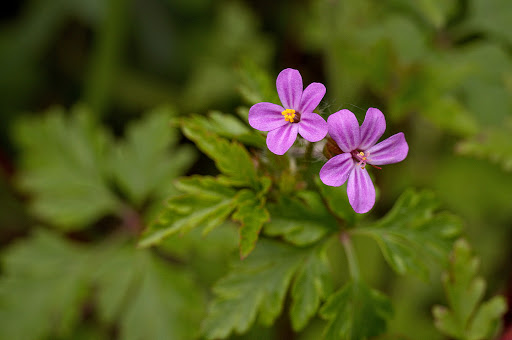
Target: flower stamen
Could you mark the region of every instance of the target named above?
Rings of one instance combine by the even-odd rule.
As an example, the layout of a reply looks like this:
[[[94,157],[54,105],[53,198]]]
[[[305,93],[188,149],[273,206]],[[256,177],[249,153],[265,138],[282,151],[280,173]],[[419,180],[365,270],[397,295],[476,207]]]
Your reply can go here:
[[[370,154],[370,152],[366,152],[355,150],[351,152],[353,157],[356,161],[359,161],[357,165],[361,167],[361,169],[365,169],[366,163],[372,160],[369,158]],[[378,167],[371,164],[370,165],[378,169],[382,169]]]
[[[293,109],[287,109],[281,112],[284,117],[285,121],[287,121],[291,123],[298,123],[300,120],[300,114]]]

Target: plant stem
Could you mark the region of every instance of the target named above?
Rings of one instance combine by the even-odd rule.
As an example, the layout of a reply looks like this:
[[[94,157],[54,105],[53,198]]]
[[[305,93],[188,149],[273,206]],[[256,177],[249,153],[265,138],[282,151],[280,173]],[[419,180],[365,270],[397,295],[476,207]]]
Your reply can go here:
[[[350,275],[353,281],[359,281],[360,277],[359,267],[355,252],[351,241],[350,236],[347,232],[342,231],[340,234],[340,240],[344,248],[347,258],[349,270]]]

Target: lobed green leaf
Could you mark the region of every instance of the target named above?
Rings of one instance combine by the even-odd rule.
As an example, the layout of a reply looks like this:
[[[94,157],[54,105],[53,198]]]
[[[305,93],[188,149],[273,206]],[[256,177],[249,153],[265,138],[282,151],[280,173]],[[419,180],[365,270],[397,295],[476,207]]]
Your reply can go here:
[[[268,326],[274,322],[282,310],[285,296],[295,274],[296,278],[292,290],[293,299],[291,315],[296,329],[303,328],[307,321],[317,310],[319,302],[327,290],[328,281],[324,250],[313,248],[298,248],[279,242],[267,240],[260,240],[258,246],[244,261],[239,263],[232,268],[231,272],[214,286],[215,298],[210,305],[207,317],[203,324],[203,332],[207,339],[226,338],[233,332],[240,333],[245,333],[257,318],[264,325]]]
[[[242,226],[239,228],[240,242],[240,256],[243,260],[254,248],[258,239],[259,233],[262,228],[264,223],[270,220],[270,216],[269,213],[265,207],[265,200],[258,198],[254,192],[245,188],[237,194],[237,209],[233,216],[233,220],[240,222]]]
[[[311,191],[301,191],[297,197],[280,196],[278,202],[269,204],[269,209],[272,219],[264,227],[265,234],[272,236],[281,236],[287,241],[296,245],[302,246],[311,244],[316,242],[326,235],[337,230],[337,222],[325,207],[320,196],[316,193]]]
[[[315,315],[319,307],[320,303],[332,290],[330,279],[330,269],[325,247],[318,247],[311,252],[306,258],[304,263],[298,271],[295,278],[291,291],[292,301],[290,311],[290,315],[292,326],[295,331],[299,331],[305,327],[310,319]]]
[[[6,250],[2,257],[4,272],[0,282],[0,325],[3,339],[22,339],[65,338],[76,335],[85,306],[94,306],[104,326],[119,325],[119,339],[192,339],[196,334],[202,310],[202,295],[187,271],[170,266],[147,251],[136,250],[123,239],[114,239],[97,246],[78,246],[50,232],[37,229],[32,237],[18,242]]]
[[[428,276],[427,261],[434,259],[440,262],[445,261],[454,238],[460,233],[462,226],[460,219],[453,215],[446,213],[435,213],[438,203],[433,194],[428,192],[416,192],[409,190],[402,194],[388,214],[372,225],[351,230],[355,234],[365,234],[376,240],[387,262],[399,274],[411,273],[417,275],[426,280]]]
[[[179,176],[192,165],[196,158],[196,151],[190,146],[175,147],[178,140],[177,129],[170,126],[169,121],[174,115],[171,109],[166,107],[161,107],[150,112],[140,120],[128,126],[125,132],[125,138],[119,141],[113,146],[112,155],[109,161],[112,174],[112,178],[119,187],[128,197],[130,202],[137,206],[141,206],[150,196],[159,199],[168,195],[172,180]]]
[[[80,321],[80,307],[87,297],[88,279],[88,272],[91,268],[88,261],[86,249],[65,242],[49,232],[37,231],[31,239],[19,242],[7,249],[2,258],[4,272],[0,282],[0,328],[5,339],[40,339],[52,334],[60,336],[70,335],[73,329]]]
[[[212,132],[221,137],[236,140],[244,144],[257,147],[263,147],[266,145],[264,136],[254,129],[250,128],[235,116],[217,111],[210,111],[207,117],[198,115],[193,117],[194,123],[198,125],[204,130]]]
[[[233,185],[238,186],[248,186],[259,190],[259,183],[255,167],[248,152],[242,144],[235,142],[230,142],[225,139],[218,137],[215,133],[204,127],[203,119],[199,116],[195,115],[189,118],[181,120],[181,124],[184,134],[190,139],[195,142],[198,148],[214,160],[217,167],[223,174],[227,176],[227,181]]]
[[[439,306],[434,306],[433,311],[436,327],[443,333],[460,340],[482,340],[491,338],[496,331],[500,323],[502,315],[506,312],[507,307],[504,297],[497,296],[482,304],[485,288],[485,281],[477,275],[479,263],[478,259],[472,255],[471,249],[465,240],[461,239],[455,243],[449,268],[443,276],[443,283],[449,307]]]
[[[388,297],[377,291],[370,288],[362,282],[350,282],[329,297],[327,301],[322,307],[320,311],[320,315],[329,321],[324,331],[324,338],[327,340],[336,340],[340,339],[351,340],[363,340],[373,336],[377,336],[385,332],[387,324],[393,313],[392,307]]]
[[[211,230],[225,221],[236,207],[237,203],[235,190],[221,183],[218,179],[207,176],[193,176],[188,178],[184,178],[177,182],[176,186],[186,193],[172,197],[160,215],[148,228],[142,236],[139,242],[139,246],[145,247],[157,244],[164,238],[177,233],[184,233],[194,228],[204,225],[203,233],[207,233]]]
[[[130,125],[127,129],[125,138],[115,142],[110,134],[92,119],[92,113],[83,107],[75,107],[68,118],[62,109],[51,109],[41,117],[21,119],[14,127],[14,137],[21,150],[20,174],[18,179],[21,189],[32,194],[31,207],[36,216],[66,230],[84,228],[107,214],[119,214],[126,204],[122,201],[128,201],[131,206],[140,207],[158,201],[172,190],[172,180],[190,166],[195,157],[195,151],[190,147],[176,147],[177,131],[169,126],[168,121],[172,115],[172,111],[165,107],[156,109],[141,120]],[[170,152],[174,146],[174,155]]]
[[[21,119],[14,127],[14,138],[21,150],[20,173],[18,179],[22,190],[33,194],[30,206],[34,214],[42,219],[67,230],[84,228],[87,224],[107,214],[116,212],[120,207],[120,203],[107,185],[105,164],[111,139],[107,132],[93,122],[91,113],[82,107],[76,107],[68,118],[64,116],[64,111],[56,108],[51,109],[42,116]]]

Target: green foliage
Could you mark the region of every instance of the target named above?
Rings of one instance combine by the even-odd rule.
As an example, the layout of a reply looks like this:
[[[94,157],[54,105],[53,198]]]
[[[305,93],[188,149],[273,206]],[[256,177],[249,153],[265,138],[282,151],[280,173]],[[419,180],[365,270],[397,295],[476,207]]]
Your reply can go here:
[[[169,264],[156,259],[145,253],[133,256],[125,261],[136,268],[120,268],[118,276],[129,274],[134,276],[134,282],[127,288],[136,290],[125,291],[125,305],[118,306],[121,308],[125,307],[120,316],[120,330],[121,338],[129,340],[158,339],[194,339],[197,335],[200,321],[203,311],[204,302],[202,291],[198,289],[193,277],[181,269],[169,268]],[[110,290],[119,289],[113,280],[104,280],[103,284],[113,285]]]
[[[165,107],[152,111],[143,119],[128,127],[125,139],[115,142],[109,133],[93,120],[90,112],[85,107],[75,107],[69,117],[65,117],[65,111],[58,109],[53,109],[38,118],[24,118],[15,125],[14,136],[22,152],[19,180],[21,188],[34,196],[31,205],[35,215],[63,229],[81,229],[105,215],[118,214],[124,209],[126,199],[133,207],[140,207],[149,201],[159,199],[170,192],[172,179],[189,167],[195,158],[193,150],[185,147],[175,147],[175,153],[171,156],[170,149],[177,141],[177,133],[167,124],[173,112]],[[121,195],[116,194],[113,188],[114,183],[120,187]]]
[[[495,0],[491,1],[479,0],[473,0],[469,2],[470,6],[469,10],[470,14],[470,18],[468,21],[467,25],[471,28],[488,33],[494,37],[502,39],[508,43],[512,42],[512,33],[508,30],[502,29],[507,26],[512,16],[512,4],[506,0]]]
[[[222,183],[218,179],[207,176],[191,176],[193,177],[183,178],[176,183],[176,187],[184,193],[181,195],[175,196],[170,199],[160,216],[146,230],[139,243],[142,247],[150,246],[158,243],[164,238],[178,232],[183,233],[204,223],[205,224],[203,234],[208,232],[225,221],[235,208],[237,204],[236,195],[236,191]]]
[[[3,256],[4,274],[0,282],[0,325],[2,331],[1,339],[31,339],[63,337],[70,336],[82,318],[81,309],[97,300],[98,313],[105,325],[120,324],[120,339],[190,339],[198,325],[201,312],[201,294],[186,271],[169,266],[146,251],[136,251],[119,239],[97,246],[78,246],[49,232],[39,230],[32,238],[19,242],[7,250]],[[141,323],[152,326],[139,327]]]
[[[203,234],[207,233],[227,220],[233,212],[232,219],[241,223],[239,231],[240,237],[240,255],[243,259],[253,250],[263,224],[269,220],[269,214],[265,207],[265,194],[270,186],[270,181],[264,177],[259,184],[263,189],[257,193],[248,189],[244,189],[238,192],[228,186],[223,178],[219,177],[215,178],[207,176],[193,176],[186,178],[182,178],[175,185],[183,194],[172,197],[164,208],[160,215],[145,232],[138,244],[143,247],[151,246],[159,243],[165,238],[174,234],[187,232],[194,228],[204,225]]]
[[[331,212],[341,219],[346,223],[348,227],[353,227],[356,223],[363,215],[355,213],[351,206],[350,206],[346,192],[346,184],[340,187],[336,187],[328,186],[322,183],[319,177],[316,180],[316,184],[330,212]]]
[[[444,261],[451,247],[453,240],[461,231],[462,223],[456,216],[448,213],[435,213],[438,203],[433,194],[428,192],[416,192],[409,190],[402,194],[388,214],[371,226],[358,228],[351,231],[355,234],[365,234],[376,240],[386,260],[395,271],[400,274],[408,273],[417,275],[426,280],[428,276],[427,260],[434,258],[440,261]]]
[[[464,155],[487,159],[493,162],[500,164],[505,170],[510,171],[512,170],[512,140],[510,137],[512,134],[512,122],[507,125],[500,128],[490,128],[483,131],[478,135],[460,142],[457,147],[458,152]]]
[[[244,59],[242,65],[239,70],[242,85],[240,85],[239,90],[243,98],[249,105],[253,105],[259,102],[269,102],[279,104],[280,100],[277,93],[275,81],[269,74],[260,68],[253,62],[249,59]]]
[[[485,291],[486,282],[480,277],[476,276],[479,265],[479,259],[473,256],[469,245],[465,240],[461,239],[455,243],[448,272],[444,274],[442,279],[449,307],[437,306],[433,307],[433,314],[435,318],[435,326],[443,333],[458,340],[480,340],[491,339],[495,333],[507,308],[505,299],[499,295],[483,303],[482,301]]]
[[[380,208],[394,205],[390,200],[409,186],[433,187],[445,205],[465,219],[470,239],[477,240],[487,272],[500,274],[509,235],[511,193],[507,173],[482,161],[454,156],[452,151],[497,163],[507,170],[512,169],[509,116],[512,111],[511,4],[510,0],[367,0],[280,2],[274,6],[248,5],[241,1],[175,0],[153,1],[147,6],[123,6],[127,0],[28,0],[6,9],[0,35],[0,110],[3,119],[0,132],[6,132],[18,113],[57,102],[67,105],[80,97],[95,108],[91,111],[79,106],[68,113],[58,109],[23,119],[13,127],[14,146],[0,133],[0,197],[2,201],[0,244],[16,243],[3,251],[0,284],[0,339],[197,339],[205,292],[195,285],[209,286],[224,274],[228,258],[235,257],[237,238],[242,259],[217,285],[203,331],[210,339],[245,331],[234,339],[281,339],[290,331],[289,321],[300,340],[317,340],[324,324],[326,339],[439,339],[443,336],[474,340],[490,338],[505,307],[500,297],[482,303],[485,285],[476,275],[475,260],[465,245],[457,244],[449,272],[444,276],[448,307],[435,307],[436,323],[443,333],[436,337],[431,319],[424,312],[441,288],[402,278],[391,280],[376,248],[363,248],[375,239],[394,272],[427,277],[430,260],[444,262],[462,223],[453,215],[437,211],[438,204],[429,193],[406,191],[383,219]],[[411,151],[403,165],[383,169],[374,179],[382,204],[369,214],[355,214],[347,201],[346,188],[325,187],[318,179],[318,169],[324,161],[315,148],[312,159],[293,150],[280,157],[266,150],[264,134],[246,125],[250,105],[262,101],[279,103],[274,77],[285,67],[299,68],[305,83],[321,81],[328,89],[319,109],[327,114],[347,107],[355,112],[360,123],[367,107],[380,107],[386,116],[389,134],[404,131]],[[200,161],[201,175],[172,181],[189,167],[196,155],[194,146],[177,147],[180,137],[170,118],[208,156],[214,160],[221,175]],[[129,122],[135,112],[169,102],[182,114],[220,108],[238,116],[217,111],[177,118],[167,106],[144,114],[139,122]],[[393,294],[397,312],[392,321],[392,334],[382,335],[392,312],[387,298],[361,281],[359,275]],[[370,236],[344,256],[335,234]],[[130,239],[159,208],[162,212],[140,239],[140,245],[156,247],[135,251]],[[61,237],[33,228],[24,205],[32,216],[62,233]],[[92,117],[101,117],[122,137],[117,138]],[[237,87],[247,106],[235,108]],[[332,295],[331,281],[347,284]],[[164,209],[159,207],[163,198],[169,199]]]
[[[269,213],[265,207],[265,200],[256,196],[252,190],[245,189],[240,191],[237,197],[239,203],[236,211],[233,215],[233,220],[240,222],[242,226],[239,228],[240,238],[240,254],[241,258],[245,258],[254,248],[260,231],[264,223],[269,221],[270,217]]]
[[[125,138],[117,142],[110,159],[112,170],[112,178],[121,189],[128,197],[129,201],[139,207],[150,197],[155,196],[159,199],[169,195],[170,182],[190,167],[195,158],[195,150],[188,146],[176,147],[171,151],[170,147],[177,144],[179,137],[177,130],[170,127],[169,121],[172,115],[172,110],[166,107],[160,107],[150,112],[140,120],[128,126],[125,132]]]
[[[103,215],[115,213],[120,207],[120,202],[107,186],[105,165],[111,140],[107,132],[92,121],[91,114],[84,108],[76,107],[68,119],[62,109],[51,109],[44,116],[21,119],[15,127],[14,136],[21,150],[21,172],[19,180],[22,189],[33,194],[31,208],[35,215],[65,229],[73,229],[82,228]]]
[[[458,3],[454,0],[441,1],[433,0],[421,0],[415,3],[410,3],[412,2],[402,0],[398,2],[405,6],[409,6],[411,10],[419,13],[433,26],[437,28],[441,28],[445,26],[450,17],[455,11]]]
[[[297,193],[297,197],[280,196],[278,202],[269,204],[269,209],[272,219],[264,227],[265,234],[271,236],[281,236],[287,241],[293,244],[300,246],[308,245],[316,242],[329,233],[337,231],[337,223],[335,218],[328,212],[323,203],[320,196],[316,193],[311,191],[302,191]]]
[[[325,293],[328,278],[325,274],[327,270],[323,250],[312,248],[298,248],[279,242],[267,240],[261,240],[253,253],[242,262],[235,265],[230,273],[214,286],[215,298],[209,308],[208,315],[203,324],[203,331],[208,339],[225,338],[232,332],[245,333],[258,317],[261,323],[268,326],[273,323],[282,310],[285,296],[294,275],[297,275],[292,290],[293,300],[291,310],[294,327],[298,329],[304,327],[305,323],[316,311],[320,300]],[[305,289],[312,290],[305,295]]]
[[[381,293],[370,288],[362,282],[354,281],[356,282],[350,282],[329,297],[327,301],[322,307],[320,311],[321,316],[330,321],[324,331],[324,338],[328,340],[342,339],[351,340],[362,340],[385,333],[387,320],[391,318],[393,313],[391,303],[387,297]]]
[[[240,256],[244,259],[254,248],[260,231],[264,223],[268,221],[270,217],[265,205],[266,201],[265,195],[271,187],[271,180],[267,177],[258,176],[255,166],[249,153],[242,144],[235,142],[230,142],[218,136],[217,133],[232,137],[238,137],[245,136],[244,140],[258,143],[258,136],[249,132],[246,126],[234,118],[217,112],[212,112],[209,119],[196,115],[180,121],[185,135],[196,143],[199,148],[215,161],[216,165],[223,174],[216,177],[198,176],[182,179],[176,183],[176,187],[184,193],[170,199],[160,215],[145,232],[139,244],[144,247],[157,244],[166,237],[178,232],[183,233],[204,224],[204,234],[226,221],[232,214],[232,219],[240,223]],[[233,186],[249,187],[236,192]]]
[[[472,44],[461,50],[456,54],[450,56],[453,65],[459,64],[464,66],[466,71],[459,84],[459,89],[465,100],[465,105],[479,124],[486,127],[501,126],[509,116],[512,106],[510,87],[509,85],[507,89],[507,79],[512,78],[512,60],[510,56],[506,51],[504,47],[485,41]],[[494,15],[495,17],[500,15],[497,10]],[[479,132],[476,129],[473,134]]]
[[[204,126],[204,119],[197,115],[181,121],[182,128],[185,135],[190,139],[194,141],[201,151],[202,151],[215,161],[217,168],[227,177],[224,179],[232,185],[239,186],[249,186],[257,189],[259,186],[255,168],[250,156],[246,149],[240,144],[235,142],[231,142],[219,137]]]
[[[304,328],[309,320],[315,315],[322,299],[329,295],[332,289],[331,285],[330,270],[328,259],[325,251],[325,247],[318,247],[312,250],[306,258],[304,263],[299,269],[294,280],[291,292],[292,299],[292,303],[290,311],[290,316],[293,329],[298,331]]]
[[[89,265],[86,252],[83,248],[68,244],[60,239],[48,233],[39,232],[33,239],[16,244],[6,251],[2,258],[4,271],[0,284],[0,327],[2,331],[1,339],[36,339],[53,334],[63,336],[68,335],[80,319],[80,306],[85,300],[87,296],[87,283],[88,270],[93,269]]]
[[[227,100],[238,99],[234,90],[238,85],[238,77],[233,66],[241,59],[250,58],[260,64],[266,64],[271,58],[275,48],[267,37],[258,30],[259,20],[250,9],[248,5],[243,2],[222,1],[215,6],[215,12],[211,13],[211,6],[207,6],[207,10],[203,12],[203,24],[208,21],[207,30],[197,30],[197,24],[192,22],[197,19],[196,15],[188,16],[191,27],[185,32],[190,33],[186,38],[179,34],[180,40],[188,47],[183,49],[194,55],[183,55],[178,66],[173,66],[180,70],[183,63],[189,65],[186,88],[184,89],[182,98],[176,98],[183,102],[184,109],[188,112],[192,111],[205,110],[212,107],[221,100]],[[184,19],[178,15],[174,20],[178,21]],[[190,46],[195,46],[196,50],[191,50]],[[182,52],[174,50],[172,54]],[[193,44],[187,43],[192,41],[197,42]]]
[[[265,139],[262,135],[246,125],[234,116],[216,111],[210,111],[207,117],[196,115],[191,118],[185,119],[186,125],[198,128],[200,127],[203,131],[208,131],[222,137],[236,140],[248,145],[259,147],[265,147]],[[247,119],[247,113],[245,113],[245,119]]]

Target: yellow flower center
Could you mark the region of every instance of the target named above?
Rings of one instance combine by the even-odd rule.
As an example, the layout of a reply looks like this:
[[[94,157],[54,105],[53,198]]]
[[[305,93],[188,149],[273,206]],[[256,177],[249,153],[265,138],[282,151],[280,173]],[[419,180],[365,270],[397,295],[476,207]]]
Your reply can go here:
[[[285,121],[292,123],[294,122],[294,118],[296,117],[295,110],[291,109],[287,109],[281,112],[284,117]]]

